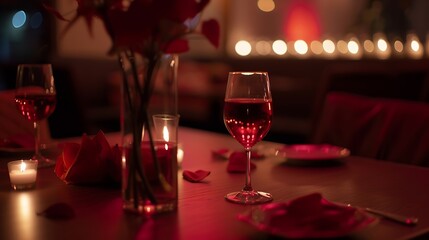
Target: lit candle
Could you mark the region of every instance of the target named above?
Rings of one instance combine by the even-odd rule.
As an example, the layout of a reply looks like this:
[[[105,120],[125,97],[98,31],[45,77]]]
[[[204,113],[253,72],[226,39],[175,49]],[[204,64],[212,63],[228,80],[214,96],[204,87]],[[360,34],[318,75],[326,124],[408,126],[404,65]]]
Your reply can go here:
[[[24,189],[33,188],[35,185],[37,173],[37,161],[31,160],[20,160],[16,161],[13,161],[8,163],[8,167],[10,180],[12,188],[15,190],[20,190]]]

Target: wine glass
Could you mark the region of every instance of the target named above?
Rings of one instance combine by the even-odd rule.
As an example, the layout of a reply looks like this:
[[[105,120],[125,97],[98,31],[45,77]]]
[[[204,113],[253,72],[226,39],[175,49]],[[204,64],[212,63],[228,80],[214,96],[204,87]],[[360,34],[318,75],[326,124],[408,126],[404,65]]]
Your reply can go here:
[[[25,118],[33,123],[35,133],[35,152],[32,159],[38,161],[38,167],[46,167],[54,165],[56,162],[43,156],[40,151],[40,144],[39,121],[47,118],[54,111],[56,104],[56,92],[51,64],[18,64],[16,84],[15,101],[17,107],[20,112]]]
[[[273,199],[270,193],[253,190],[251,183],[251,171],[250,167],[251,155],[251,148],[257,143],[263,139],[270,129],[272,121],[272,101],[268,73],[264,72],[230,72],[228,78],[227,86],[226,90],[223,116],[225,125],[231,135],[244,147],[246,154],[246,180],[244,188],[240,191],[229,193],[224,197],[229,201],[242,204],[256,204],[268,202]]]

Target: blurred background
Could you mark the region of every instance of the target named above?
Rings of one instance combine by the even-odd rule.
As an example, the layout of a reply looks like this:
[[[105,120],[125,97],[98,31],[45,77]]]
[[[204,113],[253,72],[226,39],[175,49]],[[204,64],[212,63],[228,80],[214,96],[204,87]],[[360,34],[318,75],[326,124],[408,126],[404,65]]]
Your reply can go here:
[[[274,112],[273,126],[266,139],[287,143],[304,143],[312,136],[326,93],[333,90],[353,92],[364,95],[420,101],[427,101],[429,58],[429,1],[419,0],[212,0],[202,18],[215,18],[221,23],[221,47],[215,50],[202,36],[191,36],[191,51],[181,55],[179,70],[179,111],[181,115],[181,125],[226,133],[222,118],[223,99],[228,71],[267,71],[271,78]],[[92,34],[82,19],[64,34],[66,22],[58,20],[41,8],[37,1],[17,0],[1,0],[0,8],[0,91],[14,88],[17,63],[49,62],[53,65],[57,88],[58,106],[49,120],[52,138],[79,136],[83,133],[94,134],[100,129],[106,132],[119,130],[119,69],[115,58],[107,55],[111,43],[100,22],[94,22]],[[72,19],[76,6],[75,0],[47,1],[67,18]]]

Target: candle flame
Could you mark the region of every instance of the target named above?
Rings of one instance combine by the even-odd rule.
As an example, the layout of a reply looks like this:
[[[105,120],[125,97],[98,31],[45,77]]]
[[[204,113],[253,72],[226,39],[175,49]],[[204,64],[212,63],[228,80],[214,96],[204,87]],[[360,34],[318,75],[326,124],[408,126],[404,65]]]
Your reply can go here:
[[[23,160],[20,165],[20,171],[23,172],[26,170],[26,164]]]
[[[169,142],[169,132],[167,126],[164,126],[163,129],[163,139],[167,142]]]

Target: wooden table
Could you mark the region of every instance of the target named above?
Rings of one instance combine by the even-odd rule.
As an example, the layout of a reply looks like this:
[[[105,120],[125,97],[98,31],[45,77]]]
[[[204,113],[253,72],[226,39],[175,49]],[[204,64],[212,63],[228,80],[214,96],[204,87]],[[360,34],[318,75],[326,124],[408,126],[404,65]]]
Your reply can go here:
[[[266,239],[273,236],[260,232],[237,220],[237,215],[253,207],[233,204],[224,200],[224,195],[229,192],[241,189],[244,184],[245,174],[231,174],[226,171],[227,161],[212,158],[211,150],[228,147],[237,150],[242,148],[229,136],[186,128],[181,128],[179,138],[185,152],[182,169],[191,170],[203,169],[211,171],[211,175],[202,183],[190,183],[179,177],[179,204],[177,212],[147,218],[126,213],[122,210],[120,189],[67,185],[58,179],[51,168],[39,170],[36,189],[26,191],[14,191],[10,189],[8,174],[4,168],[5,164],[11,157],[3,158],[0,173],[0,239],[162,239]],[[419,217],[420,221],[417,226],[409,227],[386,220],[382,220],[375,226],[360,233],[359,237],[363,239],[409,239],[429,231],[429,169],[380,161],[352,156],[344,159],[344,164],[337,166],[312,168],[308,167],[292,167],[285,165],[283,159],[276,157],[269,157],[255,162],[257,168],[252,172],[253,188],[273,193],[275,202],[287,201],[296,197],[319,191],[328,200],[364,206]],[[70,204],[76,212],[76,217],[70,220],[52,220],[35,214],[57,202],[64,202]],[[118,134],[108,135],[110,143],[115,144],[120,138]],[[279,144],[264,142],[257,147],[275,147]]]

